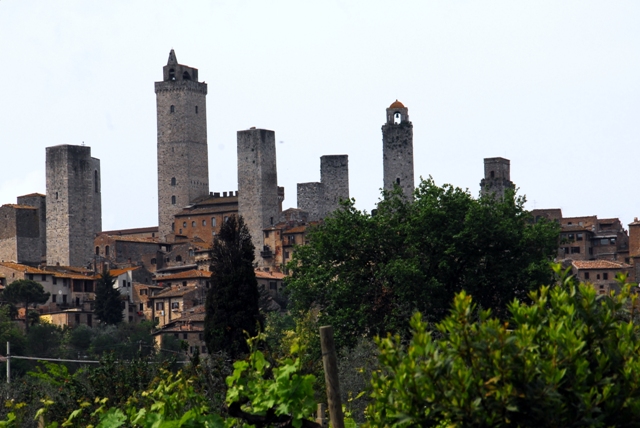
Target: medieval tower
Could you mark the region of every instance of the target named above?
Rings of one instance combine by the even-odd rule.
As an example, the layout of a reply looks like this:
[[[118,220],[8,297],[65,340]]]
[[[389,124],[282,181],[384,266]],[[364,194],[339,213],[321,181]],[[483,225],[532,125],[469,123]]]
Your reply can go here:
[[[91,157],[91,148],[84,146],[61,145],[46,148],[46,260],[48,265],[85,266],[92,259],[94,235],[101,231],[101,198],[100,165],[99,159]]]
[[[484,158],[484,179],[482,179],[480,183],[481,191],[480,190],[481,195],[494,194],[501,199],[507,189],[515,189],[514,183],[510,181],[510,160],[499,157],[494,158]]]
[[[263,249],[264,243],[263,230],[268,227],[277,223],[280,215],[280,205],[278,192],[275,138],[275,132],[268,130],[251,128],[237,133],[238,210],[249,230],[255,249],[256,261],[261,262],[260,253]]]
[[[154,83],[157,103],[157,145],[159,237],[164,240],[173,233],[173,216],[195,199],[208,194],[209,190],[208,154],[206,120],[206,105],[207,85],[203,82],[198,82],[198,70],[178,63],[174,50],[171,50],[167,65],[163,67],[163,81]]]
[[[340,207],[340,201],[349,199],[348,155],[326,155],[321,157],[321,161],[320,174],[321,178],[320,182],[297,183],[297,190],[298,208],[308,213],[308,217],[309,221],[317,221],[323,218]]]
[[[402,103],[397,100],[386,109],[387,117],[387,122],[382,126],[383,142],[383,168],[384,182],[383,189],[388,191],[392,190],[396,184],[401,188],[405,198],[410,199],[414,191],[413,140],[413,134],[412,123],[409,121],[408,110]]]

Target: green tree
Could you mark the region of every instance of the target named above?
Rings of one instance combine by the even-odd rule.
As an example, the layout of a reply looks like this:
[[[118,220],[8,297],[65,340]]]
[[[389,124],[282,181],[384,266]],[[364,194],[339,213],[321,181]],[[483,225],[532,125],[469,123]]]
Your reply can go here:
[[[43,304],[47,302],[50,296],[50,292],[45,292],[43,286],[39,283],[35,281],[22,279],[13,282],[4,289],[2,294],[5,301],[15,304],[22,304],[25,309],[25,325],[28,332],[29,322],[26,318],[30,304],[35,308],[39,304]]]
[[[123,321],[122,302],[122,298],[119,291],[113,287],[116,279],[110,274],[109,270],[105,266],[100,277],[97,282],[95,297],[95,306],[94,311],[96,316],[103,324],[112,325],[118,324]]]
[[[438,186],[430,179],[421,181],[411,202],[403,198],[399,190],[385,194],[374,215],[356,209],[351,200],[308,234],[309,244],[298,247],[288,267],[293,274],[287,283],[292,309],[299,317],[312,308],[319,310],[319,323],[334,325],[337,345],[353,347],[361,336],[373,337],[390,331],[408,335],[409,320],[415,311],[421,311],[429,322],[440,321],[446,314],[446,310],[456,293],[465,290],[484,308],[491,308],[497,316],[504,316],[508,303],[515,298],[526,298],[528,292],[538,285],[549,282],[552,274],[548,264],[557,250],[558,225],[548,222],[532,223],[530,214],[524,209],[524,199],[509,191],[502,200],[491,196],[475,199],[467,192],[449,185]]]
[[[212,286],[208,292],[206,301],[205,340],[210,353],[224,351],[234,358],[249,351],[246,341],[246,333],[254,337],[262,326],[262,320],[259,310],[259,302],[260,296],[253,266],[254,258],[254,249],[249,232],[241,217],[231,216],[222,226],[212,246],[211,255]]]
[[[463,291],[456,296],[450,315],[436,326],[441,339],[435,339],[418,313],[412,320],[413,337],[406,347],[398,336],[379,339],[381,369],[372,375],[372,402],[367,411],[371,426],[400,427],[431,427],[440,426],[463,427],[637,427],[640,410],[640,329],[637,316],[638,296],[627,283],[619,294],[599,296],[591,284],[577,284],[566,276],[556,287],[543,287],[531,294],[531,304],[514,300],[508,307],[509,316],[506,321],[493,317],[487,309],[477,312],[471,297]]]

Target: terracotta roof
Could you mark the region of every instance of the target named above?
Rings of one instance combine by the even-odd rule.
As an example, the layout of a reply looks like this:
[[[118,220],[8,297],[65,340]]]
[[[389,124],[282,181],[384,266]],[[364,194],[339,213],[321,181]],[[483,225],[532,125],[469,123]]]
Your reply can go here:
[[[187,286],[185,287],[174,287],[168,288],[153,295],[148,297],[151,299],[183,296],[198,289],[194,286]]]
[[[158,232],[159,227],[156,226],[152,227],[146,227],[140,228],[124,229],[118,230],[102,231],[97,234],[116,235],[133,235],[143,233],[154,233]]]
[[[259,271],[255,271],[256,278],[267,279],[272,279],[281,280],[286,277],[285,276],[285,275],[279,272],[271,272]]]
[[[604,260],[595,260],[581,261],[577,260],[572,262],[573,266],[578,269],[628,269],[632,267],[628,264],[619,262]]]
[[[35,192],[36,193],[32,193],[24,195],[18,196],[18,198],[25,197],[33,197],[37,196],[42,197],[46,197],[44,196],[46,195]]]
[[[134,266],[136,267],[132,267],[120,269],[114,269],[110,270],[110,274],[115,277],[119,276],[127,272],[139,269],[139,266]]]
[[[0,262],[0,266],[4,266],[11,269],[31,274],[46,274],[51,275],[55,272],[49,272],[36,268],[26,265],[16,263],[12,262]]]
[[[159,242],[159,238],[155,237],[154,238],[148,237],[144,237],[124,236],[120,236],[108,235],[108,236],[116,241],[132,242],[145,243],[154,244],[158,244]]]
[[[405,106],[400,102],[396,99],[396,101],[391,104],[389,108],[391,109],[398,108],[405,108]]]
[[[293,228],[283,231],[283,234],[287,234],[300,233],[306,231],[307,227],[307,225],[303,225],[301,226],[293,227]]]
[[[206,272],[201,270],[193,269],[188,271],[171,274],[164,276],[156,276],[156,281],[164,281],[177,279],[200,278],[210,277],[210,272]]]

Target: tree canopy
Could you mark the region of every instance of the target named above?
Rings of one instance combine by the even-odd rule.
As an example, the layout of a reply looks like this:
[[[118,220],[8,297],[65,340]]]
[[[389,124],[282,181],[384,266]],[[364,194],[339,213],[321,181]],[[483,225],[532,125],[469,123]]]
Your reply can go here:
[[[47,302],[50,296],[50,292],[45,292],[43,286],[36,281],[25,279],[15,281],[10,284],[3,290],[2,295],[4,300],[17,305],[22,304],[25,309],[25,322],[26,328],[28,331],[29,323],[27,317],[28,313],[28,309],[31,304],[34,307],[39,304],[43,304]]]
[[[262,326],[262,320],[259,310],[260,295],[254,270],[254,248],[250,235],[242,217],[231,216],[223,224],[213,243],[211,254],[211,286],[206,298],[205,340],[210,353],[223,350],[233,357],[249,352],[246,340],[245,332],[254,337]]]
[[[320,324],[332,324],[336,332],[336,340],[339,345],[353,346],[359,337],[383,335],[388,331],[408,334],[409,321],[414,311],[421,311],[427,321],[438,321],[443,318],[455,294],[465,289],[482,308],[490,308],[499,316],[505,314],[508,303],[515,298],[525,299],[529,291],[551,279],[549,264],[557,249],[558,225],[545,221],[532,224],[530,215],[524,208],[524,199],[508,191],[503,200],[492,195],[475,199],[467,192],[449,185],[438,186],[430,179],[421,182],[410,202],[397,191],[385,194],[374,215],[356,209],[352,199],[308,234],[308,245],[298,247],[289,265],[292,275],[287,284],[293,311],[300,314],[312,308],[319,310]]]
[[[114,325],[120,323],[123,319],[122,298],[120,292],[112,286],[115,284],[116,279],[110,274],[109,269],[105,266],[97,283],[96,287],[94,312],[97,318],[103,323],[109,325]]]

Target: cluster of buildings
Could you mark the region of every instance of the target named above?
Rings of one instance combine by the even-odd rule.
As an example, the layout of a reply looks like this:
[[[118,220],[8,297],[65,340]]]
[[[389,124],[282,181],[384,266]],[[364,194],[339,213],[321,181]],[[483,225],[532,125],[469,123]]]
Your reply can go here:
[[[92,312],[96,282],[103,266],[110,269],[121,295],[125,322],[156,321],[158,342],[168,335],[187,341],[192,351],[197,347],[206,352],[203,336],[204,302],[210,283],[210,245],[224,222],[231,216],[242,215],[255,245],[255,269],[259,283],[269,297],[272,308],[279,309],[286,265],[297,245],[304,245],[307,229],[338,208],[341,200],[349,198],[348,156],[341,153],[320,157],[320,182],[297,183],[298,208],[282,209],[286,190],[278,185],[275,134],[272,130],[251,128],[237,132],[238,190],[210,191],[206,117],[207,84],[198,80],[198,69],[178,63],[173,49],[163,70],[163,80],[155,83],[157,113],[158,226],[108,231],[101,230],[101,161],[91,156],[91,147],[64,145],[46,148],[46,195],[35,193],[18,197],[16,203],[0,206],[0,287],[19,279],[30,279],[40,282],[51,294],[50,301],[38,308],[42,320],[60,325],[93,325],[97,322]],[[536,210],[535,217],[560,221],[563,230],[559,258],[570,261],[577,272],[608,291],[616,271],[629,271],[640,253],[640,221],[630,225],[630,237],[617,219],[599,220],[594,216],[577,219],[563,218],[560,210]],[[413,130],[406,107],[396,99],[386,110],[386,122],[382,125],[383,147],[383,188],[388,191],[399,185],[406,198],[414,191]],[[514,186],[510,179],[510,161],[502,158],[484,159],[485,175],[481,182],[482,192],[501,194]]]

